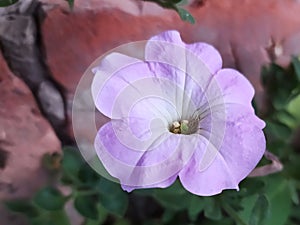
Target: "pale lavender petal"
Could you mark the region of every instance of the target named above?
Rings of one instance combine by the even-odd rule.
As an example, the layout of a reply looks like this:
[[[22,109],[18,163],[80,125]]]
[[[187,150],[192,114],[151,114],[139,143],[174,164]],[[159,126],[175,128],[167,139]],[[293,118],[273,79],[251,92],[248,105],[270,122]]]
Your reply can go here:
[[[210,141],[206,139],[207,145],[206,143],[207,149],[197,149],[189,164],[180,172],[179,177],[184,187],[189,191],[195,194],[206,196],[217,194],[226,189],[238,189],[238,183],[248,175],[255,167],[263,155],[265,150],[265,138],[261,128],[263,122],[255,116],[252,110],[241,105],[232,105],[226,107],[226,113],[227,117],[226,122],[226,129],[224,135],[224,139],[220,147],[217,151],[218,153],[209,166],[204,170],[200,169],[201,160],[203,160],[203,151],[207,151],[211,148],[216,148]]]
[[[175,30],[168,30],[170,31],[166,31],[159,34],[150,38],[149,40],[150,42],[152,41],[167,42],[175,44],[180,46],[185,47],[185,43],[182,40],[179,32]],[[147,50],[147,47],[146,48]]]
[[[173,119],[185,119],[189,118],[196,109],[207,101],[206,96],[205,90],[209,84],[210,81],[205,78],[205,72],[203,72],[203,76],[199,76],[197,72],[195,76],[192,75],[197,71],[201,71],[201,66],[197,65],[193,66],[193,71],[191,71],[191,75],[178,69],[178,68],[167,63],[158,63],[152,62],[148,64],[152,71],[160,71],[156,73],[156,77],[162,81],[166,79],[174,84],[173,89],[169,84],[165,82],[160,82],[160,87],[168,93],[168,99],[173,102],[178,114],[178,118]],[[172,93],[170,92],[172,89]]]
[[[205,101],[201,103],[199,109],[202,117],[213,112],[215,113],[224,111],[225,113],[224,108],[225,104],[237,104],[246,106],[250,110],[254,111],[251,102],[253,98],[254,94],[254,88],[246,78],[241,74],[237,71],[233,69],[222,69],[213,77],[205,91]]]
[[[241,104],[246,106],[251,107],[251,102],[253,98],[254,94],[254,89],[250,82],[240,73],[236,70],[232,69],[223,69],[219,71],[218,72],[214,78],[218,83],[218,84],[221,89],[222,97],[225,103]]]
[[[147,187],[155,185],[160,186],[166,181],[177,175],[190,159],[195,149],[195,146],[199,145],[199,135],[176,135],[169,132],[162,133],[162,135],[157,137],[152,143],[144,142],[145,146],[140,146],[140,148],[135,148],[140,144],[136,144],[135,138],[123,127],[124,121],[112,121],[100,128],[95,140],[95,148],[99,158],[109,173],[114,177],[118,178],[123,185],[128,186],[143,186]]]
[[[186,48],[198,57],[208,68],[212,75],[218,72],[222,67],[222,59],[220,54],[217,49],[216,50],[213,46],[206,43],[198,42],[199,43],[190,44],[186,45]]]
[[[96,74],[92,88],[92,94],[98,110],[113,120],[99,129],[95,142],[97,154],[104,166],[111,175],[119,179],[124,189],[128,191],[138,188],[165,187],[171,185],[179,174],[184,187],[191,192],[200,195],[211,195],[219,193],[225,189],[238,188],[238,183],[248,175],[256,165],[265,151],[265,140],[262,130],[265,125],[263,121],[255,116],[251,103],[254,93],[252,85],[238,71],[231,69],[221,69],[222,63],[221,56],[215,48],[205,43],[185,44],[177,31],[167,31],[150,39],[147,43],[145,49],[145,62],[119,54],[107,56],[102,64],[94,70]],[[195,122],[197,130],[195,134],[183,135],[169,132],[170,124],[183,119]]]
[[[163,62],[167,59],[171,65],[177,65],[181,70],[186,65],[190,57],[197,57],[199,61],[203,62],[209,70],[211,74],[215,74],[222,66],[222,59],[220,53],[212,46],[206,43],[199,42],[192,44],[186,44],[181,40],[180,33],[174,30],[170,30],[157,35],[151,38],[146,45],[145,56],[146,61],[157,62]]]
[[[130,56],[128,58],[124,58],[124,62],[131,62],[130,64],[124,65],[119,71],[115,71],[111,74],[106,73],[106,78],[104,79],[103,71],[110,70],[103,66],[99,67],[93,85],[93,93],[95,104],[100,112],[112,119],[118,119],[130,116],[127,110],[131,109],[133,104],[137,101],[148,98],[148,96],[156,96],[165,101],[165,104],[161,104],[145,103],[143,108],[147,109],[146,117],[155,117],[160,118],[165,117],[170,123],[181,118],[188,118],[195,110],[197,105],[200,105],[205,100],[204,91],[209,82],[205,77],[197,76],[197,78],[192,77],[184,72],[171,65],[162,63],[145,63],[140,61],[130,60]],[[167,101],[174,107],[175,112],[173,117],[167,116],[171,113],[166,113],[165,109],[169,107]],[[197,73],[201,70],[201,66],[194,65],[194,70],[190,73]],[[118,54],[114,56],[108,56],[111,61],[115,56],[119,61],[124,57]],[[108,60],[108,68],[112,62]]]
[[[217,154],[212,164],[204,171],[200,171],[200,161],[203,155],[200,149],[196,151],[188,165],[180,172],[179,177],[182,184],[185,189],[194,194],[202,196],[209,196],[219,194],[222,190],[227,189],[238,189],[238,181],[232,177],[231,172],[228,167],[226,163],[220,154]],[[207,147],[213,148],[210,144],[207,140]]]
[[[180,88],[184,88],[185,79],[186,71],[186,50],[185,45],[182,41],[180,35],[177,31],[167,31],[151,38],[150,38],[146,45],[145,50],[145,59],[149,64],[150,69],[153,71],[160,70],[162,65],[169,70],[169,66],[174,70],[170,73],[166,73],[165,76],[172,77],[174,73],[176,75],[173,79],[176,81]]]
[[[177,174],[173,176],[166,180],[156,184],[141,186],[133,186],[121,185],[123,190],[128,191],[126,192],[130,192],[136,189],[140,189],[155,188],[165,188],[171,186],[175,181],[178,175]]]
[[[111,53],[103,58],[99,66],[96,67],[92,69],[93,73],[95,74],[91,87],[92,96],[95,103],[95,105],[101,113],[110,118],[111,112],[110,110],[111,104],[106,105],[107,102],[102,102],[99,98],[100,94],[101,96],[101,92],[103,92],[107,89],[103,89],[107,81],[118,71],[123,69],[123,68],[141,61],[135,58],[130,57],[119,53]]]
[[[147,64],[141,61],[125,56],[118,54],[108,55],[107,63],[98,67],[94,80],[92,84],[92,91],[95,104],[99,111],[109,118],[121,117],[123,115],[114,114],[115,107],[120,107],[115,104],[116,99],[122,95],[122,90],[127,87],[133,85],[133,83],[141,79],[153,77],[152,71],[149,71]],[[124,63],[124,64],[116,70],[110,67],[114,60],[117,60],[116,65]],[[134,93],[138,96],[140,96],[139,89]]]
[[[130,60],[130,56],[124,59],[122,55],[118,54],[109,57],[108,63],[98,67],[95,78],[93,82],[92,91],[95,104],[99,111],[108,117],[114,119],[120,119],[126,117],[128,117],[129,111],[135,103],[135,102],[143,100],[145,104],[144,105],[148,110],[147,114],[155,115],[158,118],[165,118],[170,122],[180,117],[181,115],[184,87],[179,87],[180,81],[178,83],[174,82],[176,73],[178,79],[185,80],[184,75],[179,70],[167,65],[162,65],[156,64],[156,70],[151,70],[151,63],[147,63],[140,61]],[[124,65],[120,70],[114,71],[111,75],[104,71],[111,69],[110,66],[114,57],[118,60],[131,63]],[[165,104],[154,104],[150,102],[146,103],[149,96],[153,96],[159,98],[165,102]],[[171,119],[166,110],[170,106],[170,103],[175,110],[174,116]],[[166,76],[166,74],[173,75],[175,76]]]
[[[184,90],[184,92],[179,91],[185,95],[176,94],[177,109],[180,110],[179,106],[181,102],[183,118],[188,118],[195,110],[197,108],[204,107],[202,106],[211,100],[206,98],[214,98],[217,96],[222,96],[222,92],[218,85],[211,85],[213,79],[213,75],[217,70],[221,69],[222,61],[220,56],[216,49],[209,45],[204,43],[198,43],[190,45],[186,45],[181,41],[180,34],[176,31],[168,31],[150,39],[146,45],[145,56],[146,61],[149,63],[149,66],[152,71],[165,71],[162,76],[175,82],[178,87],[177,89]],[[207,95],[207,89],[211,86],[213,86],[218,88],[213,95]],[[211,60],[213,58],[216,60]]]

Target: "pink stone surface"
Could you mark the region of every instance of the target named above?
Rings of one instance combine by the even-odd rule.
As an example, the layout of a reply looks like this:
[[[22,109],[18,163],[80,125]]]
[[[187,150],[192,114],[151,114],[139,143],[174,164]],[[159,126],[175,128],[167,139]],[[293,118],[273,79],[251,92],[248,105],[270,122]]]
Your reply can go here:
[[[299,54],[300,48],[298,44],[300,40],[300,18],[298,13],[300,9],[300,3],[292,0],[282,1],[270,0],[266,1],[254,0],[229,0],[225,1],[207,0],[203,6],[188,8],[198,22],[194,25],[182,22],[176,13],[167,10],[157,13],[157,8],[149,9],[151,13],[137,15],[129,10],[128,6],[121,7],[126,1],[119,5],[112,2],[108,7],[100,7],[100,1],[88,1],[90,5],[86,10],[78,10],[71,13],[60,7],[55,7],[47,12],[47,16],[42,26],[44,42],[46,48],[47,60],[54,78],[73,93],[78,81],[90,63],[105,52],[122,44],[134,41],[144,40],[167,29],[176,29],[180,31],[184,40],[188,42],[204,41],[214,45],[221,53],[226,67],[235,67],[247,76],[254,85],[259,96],[262,91],[259,78],[261,66],[270,61],[266,50],[272,44],[283,49],[278,58],[279,62],[286,64],[291,54]],[[78,8],[85,2],[78,0]]]
[[[2,165],[0,169],[0,201],[18,198],[24,198],[30,196],[39,188],[46,183],[47,179],[46,172],[41,167],[41,157],[46,153],[60,151],[60,142],[49,124],[41,114],[30,91],[24,83],[10,72],[0,52],[0,144],[0,150],[6,154],[6,158],[1,158]],[[0,210],[0,224],[26,224],[24,220],[20,217],[8,212],[1,203]]]
[[[70,12],[67,7],[55,6],[46,11],[46,17],[42,25],[42,34],[48,65],[53,76],[68,92],[67,97],[69,104],[68,110],[70,135],[72,136],[71,105],[73,94],[81,77],[90,64],[97,58],[117,46],[131,42],[145,40],[152,36],[169,29],[175,29],[181,32],[184,41],[189,43],[203,41],[214,45],[220,52],[224,61],[222,66],[236,68],[244,74],[256,88],[256,98],[258,105],[263,105],[263,89],[260,82],[260,75],[261,67],[271,61],[268,52],[277,53],[276,60],[283,65],[287,65],[292,54],[296,55],[300,53],[300,19],[299,14],[300,2],[292,0],[285,1],[269,0],[265,1],[257,0],[228,0],[224,1],[214,0],[206,0],[203,6],[191,5],[188,9],[196,20],[196,24],[192,25],[182,21],[176,13],[170,10],[165,10],[153,5],[141,5],[138,13],[131,0],[117,1],[99,1],[93,0],[89,1],[77,0],[74,11]],[[105,118],[100,118],[100,124],[106,123]],[[85,7],[87,3],[90,7]]]
[[[136,16],[149,15],[156,15],[169,13],[169,11],[162,8],[156,4],[151,2],[146,2],[138,0],[121,0],[123,1],[117,0],[74,0],[74,6],[73,10],[76,12],[89,10],[96,11],[106,9],[118,9],[125,12]],[[55,5],[60,7],[65,10],[69,9],[69,5],[68,5],[67,1],[61,0],[38,0],[43,3],[44,3],[46,8],[53,8]]]

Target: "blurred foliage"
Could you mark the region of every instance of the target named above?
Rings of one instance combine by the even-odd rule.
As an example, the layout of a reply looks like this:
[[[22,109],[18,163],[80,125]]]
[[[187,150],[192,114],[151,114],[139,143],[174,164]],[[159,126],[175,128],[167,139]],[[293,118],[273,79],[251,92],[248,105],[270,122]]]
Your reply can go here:
[[[190,23],[193,24],[195,23],[195,19],[193,17],[188,11],[181,7],[184,6],[186,3],[187,5],[187,0],[140,0],[143,1],[153,2],[164,8],[169,9],[176,11],[182,20]],[[0,7],[5,7],[9,6],[18,2],[20,0],[0,0]],[[71,10],[72,9],[74,8],[74,0],[63,0],[67,2]],[[100,4],[101,4],[100,0],[99,3]]]
[[[278,156],[284,165],[284,170],[278,173],[263,177],[247,178],[241,182],[239,191],[227,190],[216,196],[202,197],[194,195],[186,191],[178,181],[168,188],[162,189],[150,189],[136,190],[129,194],[123,191],[119,184],[112,182],[101,177],[86,164],[77,149],[73,147],[63,147],[63,156],[58,154],[46,155],[43,160],[43,164],[54,176],[59,177],[59,183],[53,186],[47,186],[37,192],[32,199],[10,201],[5,204],[10,210],[26,215],[31,224],[62,225],[70,225],[70,220],[65,210],[67,204],[73,204],[73,206],[84,219],[83,225],[127,225],[131,224],[154,225],[293,225],[300,224],[300,208],[299,201],[300,179],[300,161],[299,146],[292,145],[293,137],[300,123],[300,62],[298,58],[294,57],[291,64],[287,69],[273,63],[262,69],[262,79],[266,94],[266,105],[268,110],[256,107],[257,113],[263,116],[267,125],[265,129],[268,150]],[[63,190],[67,187],[71,190],[66,194]],[[267,160],[262,160],[259,165],[264,165]]]
[[[0,7],[6,7],[11,5],[14,4],[20,0],[0,0]]]
[[[195,22],[195,20],[193,17],[188,11],[181,7],[189,2],[186,1],[188,0],[141,0],[144,1],[153,2],[159,5],[164,8],[169,9],[175,10],[183,21],[186,21],[192,24],[196,23]]]
[[[72,202],[74,207],[85,219],[85,225],[103,224],[109,215],[113,215],[119,219],[125,214],[128,204],[128,195],[120,189],[120,185],[109,181],[101,177],[85,163],[77,149],[72,147],[65,147],[63,150],[63,157],[58,157],[57,153],[50,155],[44,155],[43,163],[46,168],[56,176],[59,176],[59,185],[44,187],[35,194],[32,199],[10,201],[5,204],[12,211],[23,213],[29,218],[30,224],[65,225],[71,224],[65,210],[65,206],[67,202]],[[62,187],[68,187],[71,191],[67,194],[62,191],[66,189]]]
[[[71,9],[75,8],[74,7],[74,0],[64,0],[67,1],[70,8]]]

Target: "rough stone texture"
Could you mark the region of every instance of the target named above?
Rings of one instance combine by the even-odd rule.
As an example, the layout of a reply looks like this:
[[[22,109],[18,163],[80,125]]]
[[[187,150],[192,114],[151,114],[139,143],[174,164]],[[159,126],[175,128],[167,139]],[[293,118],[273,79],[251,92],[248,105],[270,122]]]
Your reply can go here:
[[[93,6],[87,7],[91,10],[80,10],[80,5],[83,1],[78,0],[78,8],[73,13],[59,7],[55,7],[48,11],[42,30],[47,57],[47,61],[54,78],[70,92],[74,92],[77,83],[87,67],[99,56],[119,45],[133,41],[144,40],[166,29],[176,29],[181,32],[183,39],[187,42],[204,41],[212,44],[221,51],[224,61],[224,67],[235,67],[245,74],[254,85],[258,96],[262,95],[262,88],[260,84],[260,70],[262,65],[270,62],[270,55],[275,55],[278,61],[283,64],[287,63],[291,54],[299,54],[300,50],[300,18],[298,13],[300,9],[300,2],[291,0],[285,1],[270,0],[266,1],[254,0],[229,0],[225,1],[207,0],[203,6],[190,7],[189,10],[197,20],[197,25],[190,25],[181,21],[176,13],[164,9],[161,14],[155,15],[154,11],[146,15],[136,16],[135,12],[121,11],[119,7],[108,8],[100,7],[98,1],[88,1]]]
[[[1,25],[0,30],[0,40],[3,47],[2,48],[4,52],[7,59],[11,62],[10,65],[13,71],[17,72],[16,74],[26,82],[28,86],[33,89],[37,89],[38,85],[47,77],[41,65],[38,61],[38,50],[35,45],[36,43],[36,29],[35,22],[33,18],[29,16],[19,15],[6,15],[0,17],[0,21]]]
[[[158,15],[163,13],[165,14],[170,12],[165,10],[156,4],[151,2],[145,2],[138,0],[100,0],[102,1],[96,0],[74,0],[74,11],[76,12],[89,10],[96,11],[103,9],[110,9],[112,8],[121,10],[125,12],[136,16],[149,15]],[[45,8],[51,9],[55,5],[67,10],[69,9],[68,2],[61,0],[41,0],[39,1],[45,3]]]
[[[47,80],[40,83],[38,89],[36,93],[37,96],[40,101],[41,108],[43,109],[47,109],[47,114],[51,115],[53,117],[50,121],[54,124],[60,125],[66,125],[63,123],[65,120],[64,103],[61,95],[57,90],[53,83],[48,80]]]
[[[43,55],[41,49],[41,45],[39,41],[39,29],[37,20],[39,20],[41,12],[40,5],[36,0],[24,0],[10,7],[5,11],[0,11],[0,41],[4,55],[8,62],[12,71],[24,81],[32,91],[35,96],[37,101],[46,117],[54,128],[57,134],[62,138],[64,135],[64,129],[66,121],[65,115],[64,102],[59,86],[51,80],[48,69],[43,60]]]
[[[167,28],[175,27],[158,17],[148,18],[141,18],[130,15],[117,9],[104,10],[98,11],[83,11],[76,13],[69,13],[57,7],[48,12],[42,27],[42,30],[47,57],[47,62],[54,78],[68,90],[72,92],[75,90],[77,83],[88,66],[97,58],[109,50],[122,44],[134,41],[144,40],[157,32],[157,30],[163,30]],[[64,21],[62,24],[60,21]]]
[[[35,10],[39,3],[38,1],[28,0],[21,0],[14,4],[7,7],[0,7],[0,16],[5,15],[18,15],[22,14],[23,15],[32,15],[35,11]]]
[[[42,170],[40,165],[42,154],[49,153],[60,150],[60,143],[54,132],[48,122],[41,114],[31,92],[23,81],[13,75],[9,70],[0,52],[0,143],[0,201],[16,198],[21,198],[30,196],[47,181],[46,173]],[[8,212],[1,203],[0,208],[0,218],[1,224],[6,224],[17,225],[26,224],[24,220],[20,217]]]

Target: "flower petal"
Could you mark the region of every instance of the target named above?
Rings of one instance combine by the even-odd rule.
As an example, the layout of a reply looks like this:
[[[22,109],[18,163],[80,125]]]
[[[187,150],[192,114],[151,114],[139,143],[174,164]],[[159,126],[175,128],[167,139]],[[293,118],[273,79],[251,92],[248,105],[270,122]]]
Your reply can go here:
[[[230,103],[239,104],[251,107],[251,102],[253,98],[254,94],[254,89],[250,82],[240,73],[236,70],[232,69],[226,69],[228,68],[218,71],[218,72],[214,78],[218,83],[219,87],[221,88],[222,96],[224,103]]]
[[[106,100],[102,101],[103,99],[102,95],[105,95],[104,91],[108,91],[104,87],[108,80],[117,72],[123,68],[136,63],[140,62],[142,61],[119,53],[112,53],[104,57],[99,65],[92,70],[95,75],[91,86],[91,90],[93,99],[94,99],[95,105],[100,112],[109,118],[111,114],[111,105],[110,101],[113,98],[109,98]],[[120,87],[125,86],[121,82]]]
[[[92,88],[92,94],[97,108],[105,115],[113,119],[99,130],[95,140],[95,146],[97,154],[104,166],[111,175],[119,179],[124,189],[130,191],[136,188],[167,187],[179,176],[185,188],[193,193],[201,195],[211,195],[219,193],[224,189],[231,188],[238,188],[238,183],[250,173],[262,156],[265,149],[265,140],[262,129],[266,124],[255,116],[251,103],[254,94],[254,90],[250,83],[237,71],[230,69],[221,70],[222,62],[221,56],[215,48],[205,43],[185,44],[177,31],[168,31],[150,39],[146,44],[144,61],[118,54],[112,54],[107,56],[99,67],[94,70],[96,74]],[[168,131],[171,122],[187,119],[195,122],[197,133],[189,135],[175,135]]]
[[[183,88],[178,87],[172,76],[164,76],[169,73],[176,74],[181,74],[177,69],[172,69],[167,65],[156,65],[156,69],[152,71],[150,64],[128,57],[127,58],[120,54],[116,54],[112,56],[109,55],[107,61],[97,68],[95,78],[92,85],[92,91],[95,104],[99,111],[111,119],[120,119],[128,116],[129,111],[136,102],[143,100],[144,106],[149,112],[145,114],[150,114],[154,115],[158,118],[164,117],[170,122],[177,119],[181,116]],[[113,62],[113,57],[116,57],[117,63],[126,62],[130,63],[127,65],[123,64],[119,70],[115,70],[110,67]],[[149,95],[153,101],[154,98],[161,100],[160,104],[158,104],[149,100]],[[165,113],[170,107],[175,109],[175,113],[173,112],[170,118],[170,112]],[[177,76],[184,80],[184,75]],[[108,74],[111,69],[112,73]]]
[[[186,48],[198,57],[208,68],[212,75],[213,74],[214,74],[222,68],[222,59],[220,54],[213,46],[206,43],[200,42],[192,44],[190,44],[186,45]]]
[[[163,62],[168,61],[172,65],[177,65],[180,69],[184,68],[187,60],[188,62],[190,57],[197,57],[199,61],[203,62],[209,70],[211,74],[215,74],[222,66],[222,60],[221,56],[217,50],[212,46],[206,43],[200,42],[192,44],[186,44],[181,40],[180,33],[174,30],[170,30],[162,33],[158,35],[151,38],[146,45],[145,56],[146,61]]]
[[[263,122],[254,115],[253,111],[247,107],[239,105],[232,105],[226,107],[226,128],[223,141],[220,147],[214,146],[210,140],[206,139],[206,149],[197,149],[189,163],[179,174],[180,179],[184,187],[189,191],[195,194],[206,196],[217,194],[226,189],[238,189],[238,183],[248,175],[255,167],[263,155],[265,150],[265,138],[261,128]],[[215,157],[208,167],[203,170],[199,168],[203,162],[205,153],[202,151],[213,151],[217,153]]]
[[[168,30],[170,31],[166,31],[159,34],[150,38],[149,41],[159,41],[172,43],[183,47],[185,46],[185,44],[182,40],[179,32],[175,30]]]
[[[165,188],[170,186],[174,183],[177,178],[178,174],[175,175],[171,177],[166,180],[156,184],[151,185],[139,186],[130,186],[122,185],[122,189],[128,192],[130,192],[136,189],[140,189],[144,188],[142,189],[151,188]]]
[[[184,90],[184,95],[177,95],[177,101],[182,102],[182,109],[181,113],[184,119],[189,118],[197,108],[202,109],[204,105],[218,96],[222,96],[222,91],[218,85],[213,85],[210,83],[218,83],[213,78],[217,70],[221,69],[222,62],[221,57],[217,50],[205,43],[199,43],[187,45],[181,41],[180,34],[176,31],[168,31],[150,39],[146,45],[145,58],[148,63],[151,70],[154,71],[159,70],[163,71],[162,66],[166,67],[165,72],[163,76],[175,82],[180,89]],[[212,88],[209,87],[214,86],[214,91],[213,95],[207,94],[207,90]]]
[[[128,130],[128,126],[125,121],[118,120],[116,121],[112,121],[104,125],[99,131],[95,140],[95,148],[99,158],[110,175],[119,179],[123,186],[144,187],[155,186],[159,187],[166,182],[169,183],[172,177],[177,176],[177,175],[190,159],[195,149],[199,143],[199,135],[176,135],[169,132],[162,133],[149,141],[144,141],[138,140],[142,143],[137,143],[136,139]],[[159,125],[156,127],[152,126],[152,130],[161,129]]]

